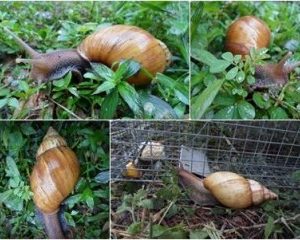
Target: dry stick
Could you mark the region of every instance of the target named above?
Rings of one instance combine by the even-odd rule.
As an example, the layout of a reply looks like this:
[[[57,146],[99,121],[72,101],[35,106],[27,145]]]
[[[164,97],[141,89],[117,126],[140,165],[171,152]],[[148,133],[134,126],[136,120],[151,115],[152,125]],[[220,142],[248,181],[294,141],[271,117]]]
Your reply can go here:
[[[48,99],[52,102],[57,105],[63,109],[68,113],[77,119],[82,120],[82,118],[81,118],[71,111],[62,105],[57,102],[51,98],[49,97]]]
[[[158,223],[160,225],[163,220],[171,207],[174,203],[174,201],[171,201],[167,208],[162,217]]]
[[[248,215],[243,212],[240,213],[245,217],[251,222],[253,223],[251,224],[256,224],[251,218],[247,216]]]

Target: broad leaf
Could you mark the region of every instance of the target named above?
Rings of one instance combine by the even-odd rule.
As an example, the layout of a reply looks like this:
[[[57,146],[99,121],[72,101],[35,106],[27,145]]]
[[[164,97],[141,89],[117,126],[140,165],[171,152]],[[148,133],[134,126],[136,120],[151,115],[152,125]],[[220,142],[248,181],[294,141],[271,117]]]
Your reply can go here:
[[[193,107],[192,118],[195,119],[200,119],[212,103],[219,91],[224,81],[224,79],[220,80],[217,80],[212,83],[198,96],[194,102]]]
[[[133,86],[132,86],[126,82],[121,82],[118,86],[118,90],[120,94],[124,101],[128,104],[129,108],[133,111],[136,116],[140,116],[142,115],[142,111],[140,98],[138,93],[136,91]]]
[[[117,107],[119,102],[119,94],[117,90],[115,88],[110,94],[106,96],[102,104],[100,112],[100,118],[103,119],[112,119],[114,116],[116,112]]]

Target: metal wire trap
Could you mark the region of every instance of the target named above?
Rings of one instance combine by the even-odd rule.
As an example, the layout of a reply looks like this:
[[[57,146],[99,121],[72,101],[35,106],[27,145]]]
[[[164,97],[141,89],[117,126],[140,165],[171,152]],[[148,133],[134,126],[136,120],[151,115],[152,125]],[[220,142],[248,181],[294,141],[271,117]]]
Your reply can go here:
[[[111,125],[111,175],[113,181],[159,181],[169,165],[178,166],[180,162],[188,170],[203,175],[218,171],[232,171],[260,182],[267,186],[277,188],[300,188],[291,177],[294,172],[300,169],[300,141],[299,130],[300,122],[284,121],[280,122],[262,121],[202,122],[168,121],[164,122],[152,121],[145,122],[135,121],[113,121]],[[140,178],[125,178],[122,173],[129,162],[133,162],[142,174]]]

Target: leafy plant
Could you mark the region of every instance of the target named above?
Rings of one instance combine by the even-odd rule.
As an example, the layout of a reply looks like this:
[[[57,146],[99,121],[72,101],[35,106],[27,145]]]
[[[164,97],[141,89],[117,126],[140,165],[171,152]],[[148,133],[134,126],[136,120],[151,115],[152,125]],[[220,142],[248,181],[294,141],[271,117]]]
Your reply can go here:
[[[0,236],[3,238],[34,238],[32,237],[44,238],[45,234],[42,228],[41,220],[37,217],[29,184],[29,176],[35,162],[35,155],[38,147],[49,126],[52,125],[61,135],[65,137],[70,147],[75,151],[80,163],[81,174],[79,180],[73,193],[67,198],[63,204],[65,220],[69,226],[76,229],[74,237],[79,238],[108,238],[109,204],[109,188],[107,171],[109,167],[108,146],[109,146],[108,133],[108,126],[106,123],[86,122],[27,122],[28,123],[3,122],[0,128],[0,157],[5,160],[0,162],[0,205],[2,206],[0,212]],[[99,229],[99,224],[104,227]]]
[[[2,118],[9,118],[16,119],[31,118],[50,119],[57,118],[62,119],[113,118],[186,118],[189,111],[189,105],[188,34],[189,30],[188,17],[188,2],[154,2],[150,3],[140,2],[89,2],[76,3],[66,2],[59,5],[51,2],[43,4],[37,2],[26,4],[26,12],[22,2],[7,2],[0,5],[0,28],[7,27],[19,35],[32,46],[42,52],[65,48],[75,48],[88,34],[104,26],[115,24],[125,24],[138,26],[148,31],[167,45],[173,55],[171,65],[164,74],[153,76],[152,84],[142,89],[126,83],[125,65],[120,64],[119,69],[109,69],[117,79],[114,88],[112,82],[102,77],[108,72],[104,66],[94,64],[91,70],[83,77],[83,81],[79,82],[69,74],[58,80],[37,86],[27,78],[29,67],[20,65],[15,67],[12,60],[21,52],[14,41],[7,35],[0,36],[0,53],[3,57],[0,61],[2,65],[0,76],[0,81],[3,85],[0,90],[0,111]],[[17,10],[12,12],[11,8]],[[41,95],[45,95],[42,99]]]
[[[221,2],[207,3],[196,2],[192,3],[191,30],[191,53],[192,67],[191,90],[192,118],[197,119],[204,118],[227,119],[275,119],[300,118],[299,103],[299,81],[296,81],[295,75],[291,74],[289,82],[281,89],[260,90],[250,88],[257,82],[254,76],[255,70],[255,66],[263,64],[267,62],[278,62],[286,51],[283,47],[291,51],[291,45],[287,45],[291,30],[282,25],[275,24],[268,19],[272,19],[276,22],[288,21],[287,25],[291,25],[296,24],[298,20],[292,18],[286,19],[286,15],[293,15],[295,9],[300,7],[292,3],[283,3],[279,4],[269,3],[254,3],[244,2],[226,4]],[[277,32],[272,35],[274,39],[269,49],[251,50],[250,55],[243,59],[238,55],[233,56],[230,52],[224,52],[223,48],[225,39],[226,30],[230,23],[240,16],[252,14],[261,18],[269,25],[272,32]],[[295,29],[293,32],[293,38],[299,36],[299,31]],[[293,48],[295,58],[299,56],[297,50]],[[201,23],[201,19],[207,19],[209,20]],[[276,31],[279,25],[280,31]],[[275,12],[280,12],[280,14],[275,14]]]

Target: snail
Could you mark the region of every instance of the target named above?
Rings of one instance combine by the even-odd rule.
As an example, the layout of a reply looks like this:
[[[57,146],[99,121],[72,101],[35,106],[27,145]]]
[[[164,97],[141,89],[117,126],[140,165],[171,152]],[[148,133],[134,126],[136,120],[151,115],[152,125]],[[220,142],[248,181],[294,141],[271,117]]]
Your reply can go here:
[[[141,64],[152,76],[159,72],[163,72],[170,63],[171,55],[166,45],[146,31],[136,26],[122,25],[113,25],[99,30],[86,37],[76,49],[58,50],[48,53],[39,53],[33,49],[27,44],[12,32],[6,28],[4,28],[27,53],[32,59],[16,59],[16,63],[28,63],[32,64],[32,69],[30,75],[31,78],[39,82],[44,82],[61,78],[70,71],[76,75],[81,76],[81,72],[90,67],[90,63],[95,62],[102,63],[110,67],[116,62],[126,59],[134,60]],[[145,85],[151,82],[151,78],[141,71],[127,81],[136,85]]]
[[[153,160],[158,160],[164,158],[165,158],[165,149],[164,145],[160,142],[156,141],[151,141],[147,142],[142,142],[139,147],[142,151],[140,156],[140,160],[144,161],[148,162],[147,161],[151,162]]]
[[[266,188],[256,181],[249,179],[247,179],[237,174],[232,172],[221,171],[213,173],[206,177],[203,181],[204,187],[209,190],[216,199],[222,204],[227,207],[235,209],[247,208],[253,205],[258,205],[268,200],[273,200],[278,198],[277,194]]]
[[[33,199],[36,206],[43,215],[46,231],[49,238],[64,238],[64,236],[57,216],[62,201],[71,193],[79,177],[80,170],[79,169],[79,163],[75,154],[67,145],[66,141],[50,126],[38,149],[36,156],[36,162],[30,177],[30,183],[33,194]]]
[[[235,21],[230,25],[226,34],[225,46],[225,50],[230,52],[236,55],[236,54],[244,56],[249,54],[251,48],[259,49],[260,48],[268,48],[271,41],[271,33],[269,28],[265,22],[258,18],[254,16],[245,16],[240,18]],[[273,86],[277,86],[281,87],[289,80],[288,76],[295,68],[300,66],[300,62],[290,63],[288,61],[292,54],[292,52],[288,52],[279,63],[273,63],[262,65],[256,66],[255,73],[256,83],[250,87],[252,90],[257,89],[261,89],[268,88]]]
[[[126,168],[124,170],[123,168],[122,175],[125,177],[129,178],[133,178],[137,179],[142,177],[142,173],[141,172],[137,167],[132,161],[130,161],[126,164]]]

